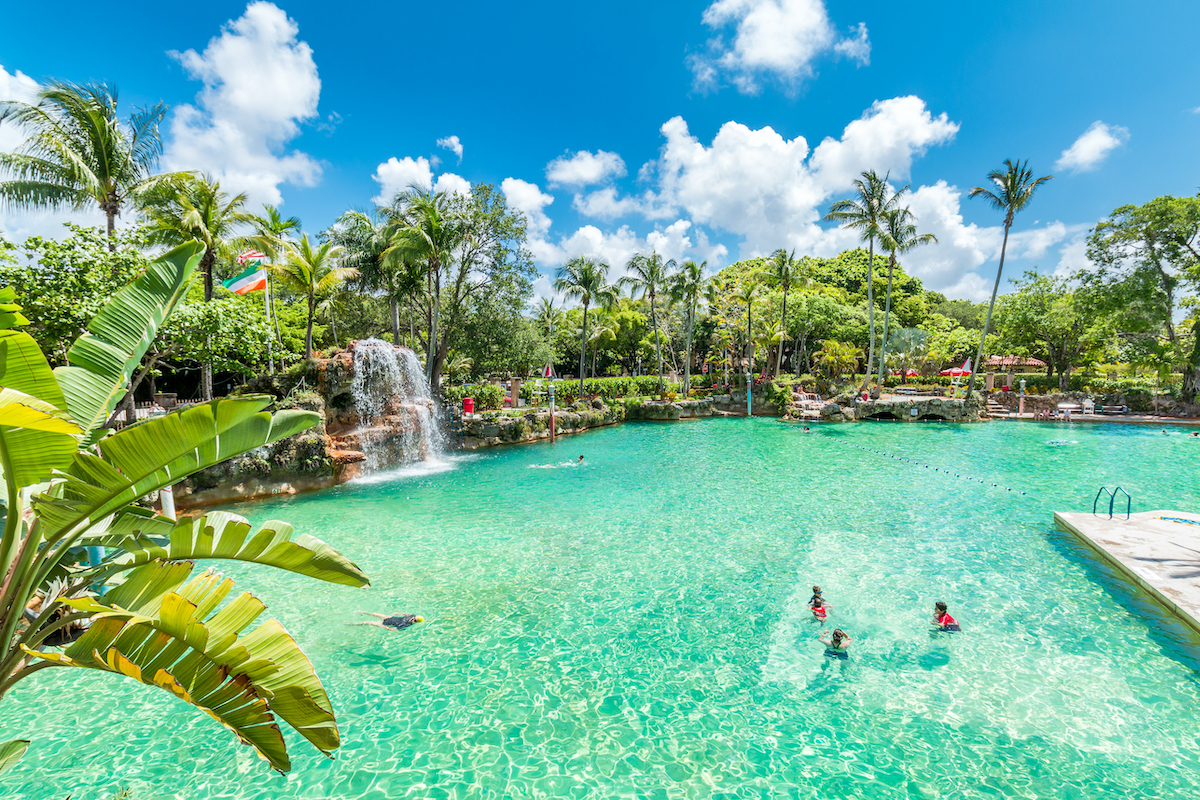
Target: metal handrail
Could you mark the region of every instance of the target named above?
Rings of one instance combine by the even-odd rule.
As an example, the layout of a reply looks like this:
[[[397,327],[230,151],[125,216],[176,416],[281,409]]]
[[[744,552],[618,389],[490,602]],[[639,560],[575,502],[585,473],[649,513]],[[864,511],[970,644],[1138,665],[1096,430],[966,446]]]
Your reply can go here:
[[[1111,492],[1106,486],[1101,486],[1094,497],[1092,514],[1097,517],[1097,507],[1101,496],[1106,494],[1109,498],[1108,511],[1108,519],[1113,519],[1115,503],[1118,493],[1124,494],[1127,499],[1126,519],[1131,519],[1131,505],[1132,499],[1129,493],[1121,487],[1117,485]]]

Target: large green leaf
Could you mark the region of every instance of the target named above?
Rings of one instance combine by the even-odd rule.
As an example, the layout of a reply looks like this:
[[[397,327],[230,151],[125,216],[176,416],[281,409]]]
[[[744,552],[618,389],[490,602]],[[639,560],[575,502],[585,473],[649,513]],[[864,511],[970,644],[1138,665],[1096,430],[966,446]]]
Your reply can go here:
[[[79,337],[68,352],[69,365],[56,368],[55,374],[67,399],[66,407],[86,433],[86,443],[94,442],[104,434],[103,425],[127,390],[131,377],[165,320],[186,292],[189,280],[205,249],[199,242],[191,242],[167,252],[148,266],[145,273],[115,294],[88,325],[88,331]]]
[[[272,415],[263,410],[272,400],[265,396],[246,396],[216,400],[147,421],[106,438],[99,446],[99,455],[84,451],[76,453],[70,467],[58,475],[63,479],[52,491],[38,495],[33,501],[46,542],[56,548],[43,559],[35,585],[39,585],[68,547],[90,527],[148,493],[177,482],[195,472],[312,426],[320,419],[314,412],[287,410]]]
[[[10,768],[22,758],[30,743],[28,740],[11,740],[0,744],[0,774]]]
[[[161,516],[148,517],[140,513],[122,513],[96,542],[126,551],[112,560],[112,564],[122,570],[159,560],[229,559],[267,565],[334,583],[359,587],[370,585],[367,576],[353,563],[324,541],[305,534],[292,541],[293,525],[272,519],[253,531],[246,518],[227,512],[215,511],[199,517],[183,517],[177,522]]]
[[[18,486],[27,486],[47,480],[52,470],[67,467],[76,448],[79,429],[66,417],[64,396],[46,359],[34,339],[24,332],[12,330],[0,330],[0,468],[4,471],[6,481],[13,481]]]
[[[15,303],[16,293],[13,287],[1,287],[0,292],[0,329],[7,329],[17,325],[28,325],[30,321],[20,313],[21,306]]]
[[[60,654],[27,650],[28,654],[64,666],[74,666],[117,673],[163,689],[209,713],[282,773],[290,769],[290,762],[276,718],[282,719],[327,755],[341,745],[330,701],[306,656],[276,620],[270,620],[241,635],[266,610],[264,604],[246,592],[216,610],[233,589],[233,582],[209,570],[186,581],[191,564],[155,562],[135,570],[128,581],[102,598],[82,598],[63,601],[76,610],[94,614],[89,629]]]

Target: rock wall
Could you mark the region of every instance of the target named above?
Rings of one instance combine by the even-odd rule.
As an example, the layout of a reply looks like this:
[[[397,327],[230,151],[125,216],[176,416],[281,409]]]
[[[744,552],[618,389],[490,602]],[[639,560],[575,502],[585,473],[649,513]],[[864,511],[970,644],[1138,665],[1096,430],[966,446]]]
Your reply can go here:
[[[470,450],[492,446],[550,440],[550,413],[546,408],[517,415],[488,412],[463,415],[463,449]],[[569,435],[595,428],[618,423],[625,419],[625,409],[621,406],[606,406],[597,399],[590,407],[578,402],[566,409],[556,410],[554,415],[556,436]]]
[[[910,422],[933,419],[952,422],[967,422],[980,420],[985,402],[981,394],[975,394],[970,400],[935,397],[885,397],[877,400],[855,401],[840,397],[841,402],[831,402],[822,407],[820,414],[822,420],[831,422],[854,421],[873,419],[892,419]]]
[[[652,421],[673,421],[714,416],[714,401],[709,398],[672,401],[663,401],[647,400],[625,407],[625,418],[629,420]]]

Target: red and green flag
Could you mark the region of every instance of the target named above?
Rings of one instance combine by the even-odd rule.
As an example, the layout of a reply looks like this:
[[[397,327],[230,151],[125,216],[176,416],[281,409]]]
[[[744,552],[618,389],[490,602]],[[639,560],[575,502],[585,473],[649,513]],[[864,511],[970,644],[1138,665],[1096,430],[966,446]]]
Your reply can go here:
[[[223,282],[224,287],[241,296],[252,291],[265,289],[267,285],[267,270],[261,269],[256,265],[242,273],[232,279]]]

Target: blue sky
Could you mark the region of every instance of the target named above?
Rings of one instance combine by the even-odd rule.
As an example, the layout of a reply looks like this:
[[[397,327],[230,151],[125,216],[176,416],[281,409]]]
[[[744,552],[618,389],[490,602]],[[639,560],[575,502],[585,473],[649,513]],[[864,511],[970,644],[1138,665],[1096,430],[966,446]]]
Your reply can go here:
[[[531,218],[531,246],[545,275],[567,257],[587,252],[605,257],[617,268],[635,251],[653,246],[671,257],[706,259],[712,267],[787,245],[803,253],[831,254],[853,244],[853,237],[819,220],[862,169],[890,170],[895,185],[911,184],[919,226],[941,240],[905,259],[930,288],[977,299],[989,292],[1000,240],[999,215],[965,194],[1005,158],[1027,158],[1038,173],[1056,175],[1015,224],[1010,274],[1026,268],[1067,271],[1085,264],[1083,237],[1089,227],[1119,205],[1166,193],[1193,194],[1200,183],[1200,71],[1192,54],[1200,4],[1180,2],[1141,7],[1115,2],[880,3],[833,0],[723,0],[689,3],[394,3],[355,7],[282,1],[177,5],[147,13],[128,3],[105,10],[106,43],[99,47],[93,5],[24,3],[5,10],[7,36],[0,43],[0,98],[23,98],[47,78],[114,81],[129,107],[164,100],[173,108],[166,127],[165,166],[207,170],[258,202],[279,202],[315,233],[341,213],[416,181],[454,191],[479,180],[494,183]],[[12,237],[51,230],[64,215],[0,212],[0,228]],[[18,133],[0,128],[0,148],[16,146]]]

